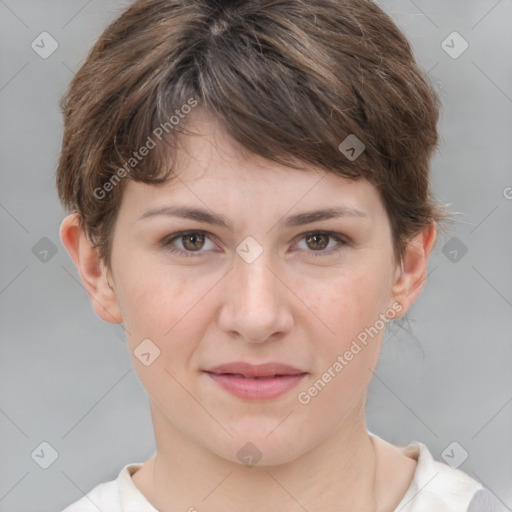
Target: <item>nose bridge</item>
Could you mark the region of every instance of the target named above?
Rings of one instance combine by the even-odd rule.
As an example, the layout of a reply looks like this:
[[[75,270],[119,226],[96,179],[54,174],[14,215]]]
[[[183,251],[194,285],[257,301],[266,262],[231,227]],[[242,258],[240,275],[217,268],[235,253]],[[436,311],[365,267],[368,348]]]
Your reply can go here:
[[[255,247],[250,240],[248,247],[241,243],[237,251],[250,249],[235,258],[234,267],[230,273],[230,285],[226,303],[227,309],[222,316],[223,320],[223,328],[228,331],[236,332],[243,338],[253,341],[264,341],[275,333],[284,331],[290,328],[291,314],[284,294],[280,287],[284,286],[276,276],[276,270],[272,264],[270,251],[258,251],[261,253],[255,257]]]
[[[237,302],[240,308],[246,308],[245,314],[258,311],[261,315],[268,309],[276,305],[274,303],[278,292],[275,274],[270,270],[272,265],[270,251],[263,251],[260,255],[253,260],[248,260],[243,257],[238,257],[233,270],[234,286],[234,294],[237,298]]]

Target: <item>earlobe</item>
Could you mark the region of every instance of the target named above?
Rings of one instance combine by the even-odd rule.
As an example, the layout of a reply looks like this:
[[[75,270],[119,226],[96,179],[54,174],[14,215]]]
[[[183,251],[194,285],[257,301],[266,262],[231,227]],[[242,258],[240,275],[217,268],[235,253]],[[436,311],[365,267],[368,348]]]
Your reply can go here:
[[[104,320],[110,323],[122,323],[122,318],[114,287],[110,283],[108,273],[97,254],[97,249],[92,246],[79,222],[79,214],[73,212],[62,221],[59,231],[59,235],[62,242],[76,266],[81,278],[84,287],[88,294],[95,312]]]
[[[401,266],[401,272],[396,272],[392,290],[392,299],[401,304],[402,308],[400,316],[404,315],[421,292],[425,284],[427,275],[428,259],[434,246],[436,235],[435,224],[431,224],[408,242]]]

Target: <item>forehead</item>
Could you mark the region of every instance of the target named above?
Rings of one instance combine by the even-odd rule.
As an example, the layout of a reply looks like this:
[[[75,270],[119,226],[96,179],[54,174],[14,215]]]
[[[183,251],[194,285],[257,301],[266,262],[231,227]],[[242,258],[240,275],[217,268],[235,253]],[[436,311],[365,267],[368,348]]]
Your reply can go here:
[[[129,210],[130,215],[140,217],[147,209],[176,203],[192,205],[217,211],[227,211],[239,215],[243,212],[262,215],[269,210],[278,215],[314,209],[342,207],[363,210],[371,220],[384,212],[378,190],[366,179],[350,180],[322,169],[303,164],[305,169],[296,169],[276,163],[249,152],[228,135],[214,118],[201,111],[197,111],[187,125],[187,131],[192,133],[180,137],[176,154],[175,171],[169,182],[159,185],[151,185],[129,180],[125,185],[121,209]]]

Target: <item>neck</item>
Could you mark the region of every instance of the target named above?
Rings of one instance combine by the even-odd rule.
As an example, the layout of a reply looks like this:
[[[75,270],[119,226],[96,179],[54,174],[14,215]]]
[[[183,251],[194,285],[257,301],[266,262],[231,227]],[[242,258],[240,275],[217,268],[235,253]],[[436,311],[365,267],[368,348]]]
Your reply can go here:
[[[308,452],[286,464],[248,467],[221,457],[184,435],[152,405],[152,413],[157,445],[157,454],[146,464],[145,475],[138,478],[139,488],[150,502],[162,512],[206,508],[211,512],[223,512],[231,510],[244,510],[248,512],[258,512],[265,510],[295,511],[300,507],[310,512],[332,510],[337,512],[372,511],[377,510],[376,481],[376,457],[372,439],[367,432],[363,414],[359,413],[349,422],[350,418],[327,439]],[[364,411],[364,404],[359,408]]]

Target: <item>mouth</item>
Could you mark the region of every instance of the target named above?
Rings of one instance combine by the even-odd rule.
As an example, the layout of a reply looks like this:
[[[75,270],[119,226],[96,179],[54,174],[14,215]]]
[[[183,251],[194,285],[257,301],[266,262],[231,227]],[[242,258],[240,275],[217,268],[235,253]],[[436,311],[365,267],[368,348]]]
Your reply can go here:
[[[308,373],[304,371],[289,365],[277,362],[272,362],[263,364],[255,365],[242,361],[223,364],[207,370],[208,372],[220,375],[224,374],[231,375],[236,375],[248,378],[270,378],[284,376],[296,375]]]
[[[300,370],[296,368],[278,363],[269,363],[262,365],[251,365],[247,363],[240,362],[219,366],[204,372],[225,391],[245,400],[254,400],[261,401],[270,400],[279,397],[297,385],[308,373]]]
[[[237,377],[246,379],[261,380],[270,379],[278,377],[288,377],[292,375],[285,374],[281,374],[262,376],[249,376],[241,374],[231,373],[224,373],[206,372],[209,373],[213,373],[214,375],[227,376]],[[304,375],[302,374],[296,374],[299,375]]]

